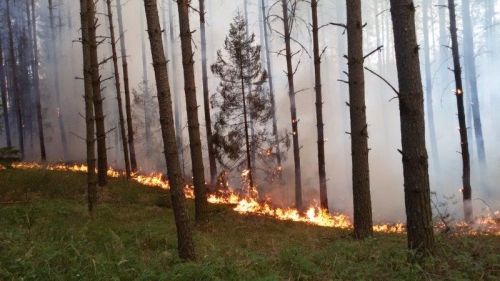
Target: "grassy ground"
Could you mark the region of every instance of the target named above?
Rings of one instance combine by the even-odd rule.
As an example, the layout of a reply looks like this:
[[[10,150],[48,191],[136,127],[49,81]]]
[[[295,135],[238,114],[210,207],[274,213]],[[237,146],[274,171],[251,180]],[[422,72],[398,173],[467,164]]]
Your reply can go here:
[[[108,187],[100,191],[100,204],[92,221],[86,211],[84,174],[41,170],[0,170],[0,236],[0,280],[500,280],[500,236],[447,236],[443,234],[437,236],[438,244],[436,255],[421,265],[406,263],[407,257],[405,234],[376,234],[373,238],[363,241],[349,239],[348,231],[280,221],[252,215],[240,215],[232,211],[230,206],[212,205],[210,209],[211,225],[206,229],[195,229],[195,242],[199,261],[184,263],[177,258],[175,230],[172,209],[165,202],[167,191],[146,187],[119,179],[111,179]],[[193,201],[188,206],[193,210]]]

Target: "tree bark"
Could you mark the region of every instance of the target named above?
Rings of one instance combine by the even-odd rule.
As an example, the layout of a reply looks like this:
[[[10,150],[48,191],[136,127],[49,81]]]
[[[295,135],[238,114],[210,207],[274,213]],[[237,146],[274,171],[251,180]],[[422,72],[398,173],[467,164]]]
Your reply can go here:
[[[60,85],[59,81],[58,48],[56,42],[56,32],[54,22],[54,15],[53,11],[54,7],[52,1],[53,0],[48,0],[49,8],[50,33],[51,39],[52,65],[54,73],[54,83],[56,98],[56,103],[58,115],[58,121],[61,137],[63,156],[64,160],[68,160],[68,147],[63,119],[61,99]]]
[[[33,28],[33,46],[34,58],[33,67],[34,85],[36,104],[37,118],[38,130],[40,146],[41,157],[42,161],[46,161],[46,154],[44,138],[43,122],[42,113],[41,101],[40,88],[38,66],[38,47],[36,21],[35,4],[35,0],[31,0],[31,4]]]
[[[272,122],[274,139],[276,150],[277,171],[279,178],[280,183],[283,181],[282,170],[282,164],[280,146],[278,130],[277,126],[276,105],[274,88],[273,81],[273,74],[271,60],[269,41],[268,28],[267,24],[268,22],[266,15],[265,8],[265,0],[261,0],[261,6],[263,19],[263,27],[265,47],[265,58],[267,65],[268,78],[269,86],[269,91],[271,103],[272,111]]]
[[[463,168],[462,172],[463,188],[462,190],[464,207],[464,217],[467,222],[472,222],[473,217],[471,197],[470,165],[470,158],[468,146],[467,128],[465,116],[464,97],[461,74],[461,70],[459,50],[458,42],[457,29],[455,6],[454,0],[448,0],[448,5],[450,20],[450,30],[452,42],[452,48],[454,69],[455,83],[456,86],[455,93],[457,100],[458,115],[461,147],[461,151]]]
[[[428,159],[425,142],[425,126],[423,102],[423,92],[421,75],[415,26],[415,8],[413,0],[391,0],[391,15],[393,24],[395,52],[398,72],[400,117],[401,121],[402,156],[404,180],[405,202],[407,221],[408,249],[416,252],[420,255],[425,256],[433,252],[435,244],[432,222],[432,214],[430,202],[430,193],[428,169]]]
[[[178,242],[178,249],[180,257],[187,260],[196,260],[193,241],[183,189],[182,180],[176,145],[172,105],[167,66],[164,54],[158,12],[156,0],[144,0],[147,24],[157,88],[161,128],[170,187],[171,196],[177,230]]]
[[[201,39],[202,65],[203,96],[204,100],[204,111],[206,131],[209,162],[210,169],[211,185],[215,185],[217,182],[217,171],[215,155],[212,137],[212,128],[210,112],[210,101],[208,83],[207,58],[207,45],[206,38],[205,15],[205,0],[200,0],[199,3],[200,25]]]
[[[89,20],[92,21],[89,15],[94,14],[90,12],[89,2],[94,0],[80,0],[81,30],[82,49],[83,57],[83,70],[85,94],[84,98],[85,102],[86,141],[87,174],[87,192],[88,210],[91,215],[93,213],[95,205],[97,202],[97,189],[96,185],[97,181],[95,171],[95,141],[94,122],[93,96],[92,73],[92,61],[90,53],[91,43],[89,33]]]
[[[117,0],[117,16],[119,28],[122,65],[124,81],[125,105],[126,117],[127,121],[127,139],[130,155],[130,164],[132,173],[137,171],[137,163],[135,151],[134,136],[133,124],[132,120],[131,107],[131,103],[129,82],[128,71],[128,66],[126,49],[125,44],[125,34],[123,26],[122,9],[121,0]]]
[[[319,31],[317,7],[318,5],[318,0],[311,0],[312,22],[313,50],[315,82],[316,103],[317,135],[318,163],[320,203],[321,208],[328,211],[328,199],[326,178],[325,157],[325,139],[324,134],[323,113],[322,109],[323,105],[322,94],[321,69],[321,54],[319,48],[319,36],[318,31]]]
[[[352,169],[353,199],[354,205],[354,237],[362,239],[373,235],[371,200],[370,192],[368,134],[368,126],[366,120],[365,87],[364,71],[363,66],[364,61],[363,48],[363,29],[361,5],[361,0],[346,0],[347,14],[348,59],[349,87],[349,102],[351,126],[351,131],[350,135],[351,139]]]
[[[0,35],[0,86],[2,106],[3,117],[5,125],[5,130],[7,142],[7,146],[10,147],[12,146],[9,117],[7,103],[7,95],[6,80],[6,76],[4,66],[3,52],[2,39]]]
[[[131,173],[129,157],[129,152],[127,144],[127,139],[125,125],[125,121],[123,111],[121,95],[121,90],[120,77],[116,47],[116,40],[114,31],[113,18],[111,6],[111,0],[106,0],[107,6],[109,23],[110,37],[112,51],[114,71],[115,83],[116,89],[118,110],[119,116],[119,123],[122,141],[124,152],[124,158],[126,174],[127,179],[130,179]]]
[[[16,58],[15,54],[13,32],[10,11],[10,0],[6,0],[8,28],[10,51],[10,56],[12,76],[12,85],[10,88],[12,91],[15,98],[15,105],[17,113],[18,120],[17,120],[19,140],[19,148],[21,152],[21,158],[24,159],[25,153],[24,143],[24,139],[23,118],[21,108],[21,94],[18,81],[18,72]]]
[[[469,74],[468,77],[471,95],[472,111],[475,137],[476,141],[478,158],[480,164],[482,165],[481,170],[484,171],[486,164],[486,160],[483,136],[480,112],[480,107],[479,103],[477,81],[476,66],[474,50],[474,42],[472,28],[470,9],[470,4],[469,0],[462,0],[463,35],[464,61]]]
[[[208,223],[206,186],[205,185],[204,171],[201,142],[198,115],[198,106],[196,98],[196,93],[194,69],[193,53],[191,43],[192,38],[189,20],[189,0],[177,0],[178,8],[182,56],[184,75],[184,87],[185,93],[189,135],[191,156],[194,188],[195,194],[195,219],[197,223],[203,224]]]
[[[294,72],[292,64],[292,56],[290,43],[291,39],[288,13],[287,0],[282,0],[284,31],[287,68],[286,74],[287,73],[289,92],[290,106],[292,129],[292,136],[294,160],[295,174],[295,205],[297,209],[302,210],[302,198],[301,177],[300,154],[300,150],[298,134],[298,122],[295,98],[294,79]]]
[[[427,114],[427,119],[428,129],[431,147],[432,162],[434,170],[439,174],[440,168],[438,153],[437,142],[435,128],[434,124],[433,101],[433,89],[431,72],[430,51],[429,32],[423,32],[424,40],[424,49],[425,71],[425,82]],[[429,0],[423,0],[423,30],[426,31],[430,29],[428,23],[430,20],[428,16],[429,10]]]
[[[97,165],[98,171],[98,182],[99,186],[105,186],[107,183],[107,161],[106,138],[105,124],[104,120],[105,118],[103,110],[103,99],[101,95],[101,84],[99,70],[99,65],[97,49],[98,45],[96,39],[96,33],[97,21],[95,15],[96,11],[95,7],[94,0],[88,0],[88,13],[89,37],[92,77],[93,99],[95,115],[97,146],[97,157],[98,161]]]

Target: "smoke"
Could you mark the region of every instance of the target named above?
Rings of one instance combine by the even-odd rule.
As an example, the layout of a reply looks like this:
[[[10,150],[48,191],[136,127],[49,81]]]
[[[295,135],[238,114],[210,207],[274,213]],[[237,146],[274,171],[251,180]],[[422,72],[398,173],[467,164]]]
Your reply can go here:
[[[326,48],[322,58],[322,74],[324,105],[326,163],[329,206],[331,211],[352,214],[352,189],[348,106],[348,89],[346,84],[337,80],[346,80],[347,65],[344,57],[346,36],[340,28],[327,23],[344,21],[345,13],[343,1],[321,1],[320,6],[320,25],[325,25],[320,31],[320,49]],[[403,176],[401,156],[397,150],[401,148],[398,99],[392,99],[396,95],[382,80],[365,71],[366,96],[370,154],[370,178],[374,221],[405,221]],[[432,30],[422,30],[421,1],[417,1],[417,33],[419,44],[423,44],[423,32],[429,32],[431,47],[431,72],[433,76],[433,107],[439,158],[439,167],[432,160],[428,133],[427,133],[431,190],[437,194],[438,199],[445,200],[443,196],[454,197],[459,203],[451,204],[450,211],[460,219],[463,215],[460,189],[462,173],[458,124],[456,104],[451,76],[447,74],[451,53],[446,47],[440,46],[438,13],[440,8],[431,4],[430,25]],[[477,1],[472,8],[476,36],[475,47],[483,134],[487,155],[487,169],[481,169],[478,163],[472,124],[467,124],[470,129],[469,142],[471,152],[473,205],[476,217],[487,207],[479,198],[483,199],[494,209],[500,208],[498,187],[496,183],[500,178],[500,151],[496,146],[500,136],[496,121],[500,119],[500,99],[496,92],[500,87],[497,64],[500,56],[497,26],[486,26],[484,5]],[[310,6],[302,2],[292,36],[301,44],[293,43],[293,52],[305,50],[294,56],[294,65],[300,64],[295,75],[299,124],[299,134],[304,202],[312,204],[319,200],[314,85],[311,56],[308,17]],[[65,119],[70,147],[70,161],[83,162],[85,158],[85,144],[81,138],[85,135],[85,122],[80,115],[83,111],[83,85],[82,76],[81,45],[79,41],[79,6],[74,2],[64,2],[56,8],[61,9],[63,28],[62,44],[58,44],[60,77],[63,106],[60,110]],[[366,58],[365,65],[382,76],[397,88],[392,28],[388,1],[363,1],[363,16],[366,23],[364,45],[366,55],[380,45],[384,46],[382,51]],[[49,52],[48,12],[46,2],[42,1],[37,5],[38,29],[44,115],[48,158],[56,162],[62,155],[54,96],[54,74],[51,70]],[[281,5],[277,4],[269,12],[272,31],[271,47],[279,129],[291,131],[291,125],[284,56],[278,54],[285,46],[279,34],[283,28],[283,23],[272,14],[281,15]],[[128,56],[130,87],[141,93],[142,71],[140,13],[144,13],[142,1],[132,0],[123,5],[125,35]],[[243,1],[206,0],[208,64],[213,64],[217,50],[221,49],[233,17],[237,10],[243,11]],[[291,206],[294,202],[293,159],[291,149],[283,166],[284,184],[260,182],[269,197],[280,204]],[[165,170],[164,158],[158,156],[162,151],[161,147],[154,148],[155,156],[147,155],[144,138],[139,135],[136,149],[139,165],[144,171]],[[186,127],[180,44],[177,40],[176,51],[177,65],[175,69],[169,68],[172,94],[181,98],[182,124]],[[201,48],[199,33],[199,16],[194,10],[191,15],[198,96],[198,103],[202,105]],[[112,79],[104,81],[104,89],[107,130],[117,126],[116,100],[114,83]],[[109,164],[119,168],[123,167],[122,152],[117,129],[108,134]],[[250,30],[260,37],[258,12],[260,0],[248,0]],[[99,4],[99,35],[107,36],[107,20],[103,15],[103,6]],[[30,149],[27,160],[38,160],[39,154],[35,137]],[[149,48],[146,57],[151,87],[155,84]],[[175,39],[179,40],[177,5],[173,3]],[[105,79],[112,76],[111,63],[101,67],[101,77]],[[100,46],[100,59],[106,59],[110,54],[107,41]],[[168,0],[158,0],[160,12],[165,11],[168,25]],[[216,92],[218,81],[209,72],[210,93]],[[183,166],[186,173],[190,173],[190,157],[185,149]],[[183,132],[184,145],[189,146],[186,128]],[[205,134],[204,122],[200,119],[202,138]],[[144,132],[139,122],[135,126],[136,132]],[[209,177],[208,159],[205,163],[206,179]],[[166,47],[171,64],[171,44]],[[0,146],[5,144],[5,135],[0,135]],[[169,26],[162,26],[165,32],[169,32]],[[198,114],[203,118],[203,105]],[[191,1],[196,9],[198,1]],[[499,20],[496,15],[491,22]],[[462,26],[459,18],[459,33]],[[209,156],[204,149],[204,158]],[[421,58],[422,72],[424,62]]]

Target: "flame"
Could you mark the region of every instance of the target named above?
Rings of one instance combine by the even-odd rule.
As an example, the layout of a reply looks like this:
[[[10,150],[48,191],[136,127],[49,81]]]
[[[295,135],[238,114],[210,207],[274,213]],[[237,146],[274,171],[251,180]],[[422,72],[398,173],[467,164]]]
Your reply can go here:
[[[233,210],[241,214],[256,214],[270,217],[281,220],[301,222],[319,226],[346,229],[352,229],[353,225],[349,217],[344,214],[332,214],[327,211],[316,206],[311,206],[303,213],[294,208],[280,208],[273,205],[269,197],[264,201],[259,201],[256,188],[252,187],[246,195],[239,193],[225,185],[225,189],[217,191],[213,194],[208,194],[207,200],[211,203],[216,204],[227,204],[234,205]],[[462,233],[474,235],[481,234],[485,234],[500,235],[500,211],[492,212],[491,216],[478,218],[471,224],[463,222],[456,223],[452,227],[456,233]],[[19,169],[44,169],[58,171],[87,172],[87,166],[83,165],[67,165],[63,164],[45,165],[34,163],[23,163],[12,163],[12,167]],[[146,175],[138,173],[131,174],[131,179],[145,186],[158,187],[165,189],[171,188],[161,172],[153,172]],[[394,224],[381,224],[372,226],[375,232],[394,233],[406,233],[406,226],[402,223]],[[194,191],[193,186],[185,185],[183,189],[186,197],[192,199],[194,198]],[[125,177],[125,173],[109,168],[107,175],[114,178]],[[443,231],[450,227],[438,222],[434,227],[436,231]],[[241,175],[245,180],[251,171],[245,169]],[[6,167],[0,165],[0,171]],[[226,174],[221,173],[220,178]],[[276,169],[281,170],[281,166]]]
[[[0,170],[6,170],[7,168],[5,166],[1,165],[0,166]]]

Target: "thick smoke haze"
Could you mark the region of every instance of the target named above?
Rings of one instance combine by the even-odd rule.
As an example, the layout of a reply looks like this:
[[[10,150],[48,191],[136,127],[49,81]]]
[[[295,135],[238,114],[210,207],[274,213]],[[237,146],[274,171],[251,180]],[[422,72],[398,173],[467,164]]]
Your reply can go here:
[[[62,161],[84,162],[85,156],[85,121],[80,115],[84,112],[81,44],[79,40],[79,3],[74,0],[65,0],[56,6],[56,17],[60,11],[62,25],[58,32],[58,49],[62,102],[62,106],[58,111],[54,96],[54,73],[50,64],[48,17],[47,1],[39,1],[37,6],[40,61],[42,80],[42,101],[48,159],[53,162],[62,159],[60,133],[57,125],[57,113],[63,114],[70,147],[70,158]],[[345,23],[345,1],[330,1],[322,0],[319,7],[320,33],[320,49],[324,51],[322,59],[323,108],[326,142],[326,164],[329,206],[331,211],[352,214],[351,152],[349,133],[348,85],[340,80],[346,80],[346,35],[343,28],[328,23]],[[436,194],[433,201],[448,201],[451,213],[461,220],[463,216],[461,196],[462,172],[456,101],[451,67],[451,49],[440,44],[439,13],[444,13],[446,20],[445,42],[449,45],[448,10],[439,6],[437,0],[430,5],[429,30],[423,30],[422,1],[416,1],[417,35],[419,40],[422,72],[425,80],[423,32],[428,32],[430,39],[433,108],[437,142],[439,165],[434,162],[428,133],[426,133],[431,189]],[[486,154],[487,170],[480,170],[472,122],[468,123],[472,170],[472,190],[475,215],[487,214],[485,201],[494,209],[499,209],[500,151],[497,146],[500,136],[497,123],[500,118],[499,73],[500,43],[497,39],[500,27],[487,25],[483,1],[474,1],[472,9],[480,108]],[[401,147],[398,101],[394,92],[385,82],[365,70],[367,114],[370,154],[370,176],[374,221],[405,221],[402,161],[398,151]],[[314,78],[310,29],[310,3],[303,2],[298,5],[297,17],[292,33],[292,52],[298,52],[294,57],[294,67],[300,62],[295,77],[299,123],[299,135],[304,201],[310,204],[319,201]],[[389,0],[363,1],[364,35],[365,55],[383,45],[382,51],[371,54],[365,61],[365,66],[382,76],[397,89],[397,75]],[[290,110],[285,59],[281,52],[285,45],[282,37],[281,4],[266,0],[271,36],[270,40],[279,130],[291,132]],[[143,89],[143,65],[141,37],[141,16],[144,12],[143,2],[139,0],[123,1],[124,25],[129,68],[130,86],[141,96]],[[207,36],[209,66],[215,61],[216,51],[223,48],[224,40],[234,16],[244,11],[244,0],[206,0]],[[174,52],[177,62],[175,68],[169,67],[170,83],[173,95],[181,98],[184,147],[188,147],[187,123],[184,102],[183,79],[176,3],[172,0],[158,0],[159,10],[165,14],[167,26],[161,26],[167,34],[172,20],[177,42]],[[283,164],[284,184],[275,183],[271,185],[259,179],[261,187],[278,203],[291,206],[294,202],[293,179],[294,174],[292,148]],[[198,1],[192,1],[191,24],[193,40],[202,141],[206,141],[203,115],[201,69],[201,48],[199,28]],[[134,124],[138,140],[136,148],[139,166],[145,171],[166,171],[161,146],[156,145],[153,153],[147,156],[141,120]],[[110,79],[103,82],[107,130],[118,125],[114,80]],[[108,163],[119,170],[123,167],[123,161],[119,129],[108,134]],[[261,43],[259,9],[261,0],[248,0],[249,29],[256,35],[256,43]],[[97,6],[99,23],[98,34],[105,37],[109,34],[103,3],[99,1]],[[155,97],[154,76],[149,46],[146,41],[147,69],[151,96]],[[36,134],[27,146],[27,161],[40,160]],[[101,61],[112,54],[107,39],[99,48]],[[113,75],[111,62],[102,67],[101,75],[104,80]],[[209,71],[210,93],[216,93],[218,82]],[[184,172],[191,173],[190,157],[184,152]],[[204,148],[206,178],[209,178],[208,152]],[[235,187],[241,185],[237,171],[230,180]],[[165,49],[172,64],[172,48],[169,40]],[[6,33],[2,24],[0,28],[6,53]],[[135,107],[136,118],[143,118],[141,107]],[[459,13],[459,37],[462,38],[462,21]],[[5,146],[5,132],[0,137],[0,146]],[[169,18],[169,5],[173,8],[174,19]],[[153,133],[157,140],[162,136],[158,130]],[[465,93],[467,101],[469,91],[466,86]],[[465,114],[470,114],[469,103]],[[15,28],[24,28],[20,22]],[[115,21],[115,34],[119,30]]]

